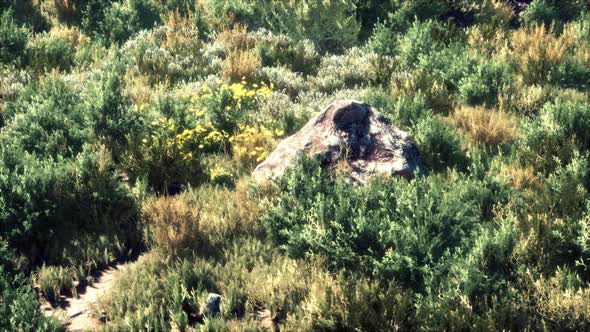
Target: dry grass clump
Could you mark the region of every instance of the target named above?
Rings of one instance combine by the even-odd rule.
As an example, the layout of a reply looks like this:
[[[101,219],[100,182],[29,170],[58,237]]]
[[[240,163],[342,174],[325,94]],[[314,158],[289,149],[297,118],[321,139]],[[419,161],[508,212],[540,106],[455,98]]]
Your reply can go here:
[[[465,106],[456,110],[452,115],[452,121],[467,134],[470,140],[474,143],[482,143],[490,145],[498,145],[512,143],[517,136],[518,132],[516,119],[512,116],[504,112],[500,111],[489,110],[483,107],[469,107]]]
[[[142,212],[143,220],[149,230],[151,241],[155,247],[160,249],[168,254],[177,255],[194,246],[199,241],[200,235],[200,217],[198,209],[190,205],[188,201],[181,196],[177,197],[162,197],[149,199],[144,205]]]
[[[540,180],[536,173],[535,169],[532,165],[522,166],[517,163],[507,165],[502,165],[499,170],[499,176],[507,181],[512,184],[513,187],[517,189],[528,189],[537,188],[540,184]]]
[[[195,45],[195,40],[199,38],[199,30],[196,21],[193,16],[194,14],[190,13],[187,15],[182,15],[178,12],[175,12],[168,17],[165,26],[166,28],[165,37],[162,41],[161,47],[165,49],[179,50],[191,45]]]
[[[563,61],[573,49],[576,45],[576,33],[574,27],[567,27],[559,37],[554,33],[553,28],[546,29],[542,24],[538,26],[526,27],[515,31],[512,36],[512,48],[517,59],[520,65],[523,77],[526,83],[533,84],[545,82],[548,71]]]
[[[504,111],[515,111],[520,114],[525,115],[532,115],[540,111],[541,108],[550,97],[551,89],[545,86],[537,85],[527,85],[520,80],[500,93],[499,98],[499,110]]]
[[[60,25],[55,27],[50,30],[50,35],[54,36],[66,41],[70,44],[74,46],[79,46],[91,43],[91,39],[82,32],[79,28],[71,26],[66,26]]]
[[[585,330],[589,327],[584,322],[590,321],[590,289],[585,287],[566,287],[564,281],[567,271],[558,270],[555,276],[548,279],[542,276],[538,279],[528,273],[526,276],[532,288],[533,295],[537,304],[537,310],[538,314],[548,318],[554,324],[553,328],[556,330]]]
[[[154,88],[151,86],[149,77],[141,74],[138,70],[134,69],[129,69],[126,73],[123,80],[124,84],[124,88],[123,93],[132,103],[137,105],[146,104],[150,102],[159,91],[153,91],[160,88],[162,86],[157,86]]]
[[[60,21],[72,22],[78,17],[80,8],[79,7],[79,0],[42,0],[40,4],[42,10],[51,16],[56,18]]]
[[[219,40],[225,45],[225,59],[222,65],[221,72],[221,76],[234,82],[245,80],[250,81],[254,79],[256,71],[260,65],[258,55],[255,49],[255,44],[253,39],[248,34],[246,26],[237,24],[230,29],[227,29],[220,33]]]
[[[213,247],[217,244],[221,244],[231,238],[241,236],[254,235],[257,231],[257,221],[264,210],[264,206],[275,189],[271,184],[265,185],[260,185],[256,188],[252,188],[245,181],[238,181],[234,190],[226,188],[206,186],[200,187],[187,193],[188,198],[197,205],[200,211],[200,215],[202,232],[207,236],[208,243]]]
[[[393,97],[402,96],[413,96],[419,93],[423,94],[425,97],[429,107],[436,112],[446,114],[452,110],[453,100],[452,96],[445,84],[442,82],[437,80],[424,70],[419,70],[412,72],[402,72],[394,73],[391,79],[391,93]]]

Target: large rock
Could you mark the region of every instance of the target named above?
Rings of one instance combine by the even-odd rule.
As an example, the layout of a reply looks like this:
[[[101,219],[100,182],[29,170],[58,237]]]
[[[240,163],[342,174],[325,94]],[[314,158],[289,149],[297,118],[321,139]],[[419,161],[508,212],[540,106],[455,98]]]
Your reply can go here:
[[[376,173],[382,173],[399,176],[412,177],[417,170],[419,174],[424,173],[419,153],[411,137],[406,133],[391,125],[389,119],[366,104],[358,101],[350,100],[343,100],[335,102],[313,118],[296,134],[282,141],[263,163],[257,166],[253,173],[253,177],[257,180],[274,179],[283,175],[285,171],[296,163],[298,154],[302,151],[308,156],[320,155],[326,166],[337,166],[342,161],[346,161],[345,169],[349,178],[356,182],[364,183],[369,176]]]

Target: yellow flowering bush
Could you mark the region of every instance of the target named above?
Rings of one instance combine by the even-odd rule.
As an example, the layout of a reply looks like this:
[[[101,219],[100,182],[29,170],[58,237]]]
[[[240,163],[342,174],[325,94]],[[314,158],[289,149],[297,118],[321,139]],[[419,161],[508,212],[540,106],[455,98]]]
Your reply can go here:
[[[178,128],[174,120],[170,118],[163,117],[151,123],[151,135],[147,138],[143,140],[143,144],[148,148],[160,147],[164,156],[189,161],[194,158],[193,153],[204,152],[208,152],[219,148],[228,135],[218,131],[210,124],[197,124],[194,128],[186,129],[182,129]]]
[[[188,100],[190,111],[194,113],[198,118],[203,117],[206,121],[211,122],[212,126],[221,132],[231,134],[237,131],[238,125],[246,122],[250,119],[256,107],[257,101],[270,95],[274,87],[272,83],[268,85],[264,83],[250,85],[244,81],[231,84],[219,84],[215,86],[203,85],[196,88],[188,86],[181,91],[181,96]]]
[[[175,118],[161,117],[148,124],[148,133],[142,140],[139,149],[140,153],[132,162],[133,167],[139,167],[138,173],[147,175],[149,182],[159,191],[164,191],[172,182],[185,183],[197,181],[202,173],[201,157],[205,152],[220,151],[223,141],[228,140],[222,133],[216,130],[208,123],[199,123],[190,129],[181,125]]]
[[[265,158],[272,147],[275,138],[283,134],[263,126],[248,126],[244,123],[255,123],[252,115],[256,109],[258,100],[271,94],[273,86],[262,83],[249,85],[244,82],[223,85],[219,82],[211,85],[188,85],[177,93],[176,98],[160,98],[152,103],[135,105],[132,110],[147,118],[147,130],[140,144],[138,155],[134,157],[131,163],[137,169],[136,174],[147,174],[148,180],[158,190],[164,190],[171,184],[179,183],[184,184],[199,181],[200,178],[225,185],[232,179],[218,169],[212,170],[213,174],[203,174],[202,156],[207,153],[234,152],[236,160],[247,166],[253,166],[259,161]]]
[[[209,171],[210,179],[211,183],[222,186],[231,187],[235,186],[235,177],[233,173],[229,170],[220,166],[216,166],[218,167],[213,168]]]
[[[235,135],[230,138],[234,160],[242,166],[249,168],[253,168],[259,163],[263,161],[273,149],[276,138],[283,136],[284,132],[277,130],[271,130],[264,126],[255,126],[245,125],[240,127],[240,131]]]

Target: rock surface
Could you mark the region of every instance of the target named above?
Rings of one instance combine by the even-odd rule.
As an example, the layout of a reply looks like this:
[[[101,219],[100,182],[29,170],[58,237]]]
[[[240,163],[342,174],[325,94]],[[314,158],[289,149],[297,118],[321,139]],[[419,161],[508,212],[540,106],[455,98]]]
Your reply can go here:
[[[341,100],[333,103],[313,118],[298,132],[292,136],[282,141],[266,160],[256,167],[253,173],[254,179],[259,180],[275,179],[281,177],[289,167],[293,167],[297,160],[297,156],[302,152],[311,157],[319,154],[327,167],[336,167],[344,162],[347,176],[355,182],[364,183],[368,177],[376,173],[382,173],[397,176],[412,177],[417,170],[419,174],[425,173],[418,150],[412,138],[406,133],[391,125],[389,119],[366,104],[355,100]]]
[[[220,316],[220,313],[221,295],[213,293],[209,293],[208,295],[207,304],[206,316],[216,317]]]

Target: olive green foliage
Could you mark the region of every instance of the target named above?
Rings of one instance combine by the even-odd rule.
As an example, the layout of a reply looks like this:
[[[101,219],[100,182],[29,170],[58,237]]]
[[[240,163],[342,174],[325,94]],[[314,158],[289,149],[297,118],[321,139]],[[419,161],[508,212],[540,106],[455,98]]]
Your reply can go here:
[[[526,24],[544,24],[548,26],[552,24],[556,24],[560,25],[564,22],[575,19],[583,12],[585,4],[581,1],[575,0],[560,1],[548,0],[533,0],[526,8],[524,12],[521,15],[521,20]]]
[[[64,322],[42,318],[38,303],[76,295],[96,271],[143,252],[92,310],[100,331],[278,330],[293,331],[386,331],[589,330],[590,308],[590,107],[590,18],[587,1],[361,0],[44,0],[0,1],[0,331],[62,331]],[[297,132],[319,111],[337,99],[358,99],[371,105],[412,137],[426,171],[411,178],[374,177],[362,185],[348,183],[345,167],[329,170],[314,159],[302,158],[283,178],[268,182],[253,182],[249,174],[284,138]],[[220,318],[205,316],[207,295],[212,292],[222,295]]]
[[[2,142],[0,167],[2,194],[3,236],[34,264],[44,261],[51,263],[67,263],[87,265],[83,270],[89,271],[93,266],[106,264],[114,257],[137,245],[138,231],[136,224],[136,203],[128,188],[119,181],[119,172],[113,168],[113,157],[124,142],[123,130],[127,131],[133,127],[121,113],[116,84],[107,72],[96,76],[82,94],[70,89],[62,79],[48,78],[24,93],[9,107],[7,112],[9,123],[1,137]],[[89,251],[79,247],[78,241],[86,236],[97,239],[89,242],[96,248]],[[96,241],[101,234],[105,234],[111,241]],[[111,253],[112,257],[105,257],[105,253]]]
[[[39,35],[38,37],[30,41],[27,49],[28,61],[31,65],[31,67],[39,71],[48,71],[52,69],[58,69],[64,71],[68,71],[74,65],[75,46],[70,43],[66,40],[57,36],[43,35]]]
[[[6,63],[22,61],[28,37],[27,31],[16,22],[13,17],[13,12],[10,10],[4,10],[0,17],[0,63]]]
[[[437,171],[443,170],[450,167],[456,167],[463,170],[467,164],[467,157],[463,145],[462,139],[454,129],[444,120],[437,118],[425,118],[416,124],[416,132],[414,137],[420,148],[420,152],[425,163],[430,169]]]
[[[12,261],[14,257],[14,253],[9,249],[7,243],[1,239],[0,247],[0,326],[3,330],[42,331],[64,331],[65,329],[56,321],[47,319],[39,312],[37,299],[31,285],[26,282],[26,278],[13,266]]]
[[[323,172],[317,163],[305,160],[297,170],[285,178],[282,190],[284,194],[264,219],[271,238],[285,249],[290,256],[298,258],[318,255],[327,256],[332,267],[355,271],[385,279],[392,278],[421,292],[425,290],[425,280],[436,277],[441,272],[431,269],[449,256],[457,255],[459,248],[468,248],[484,222],[491,213],[492,206],[503,200],[502,189],[496,184],[458,178],[449,184],[450,190],[442,190],[443,186],[436,177],[419,179],[412,181],[375,182],[363,188],[356,188]]]

